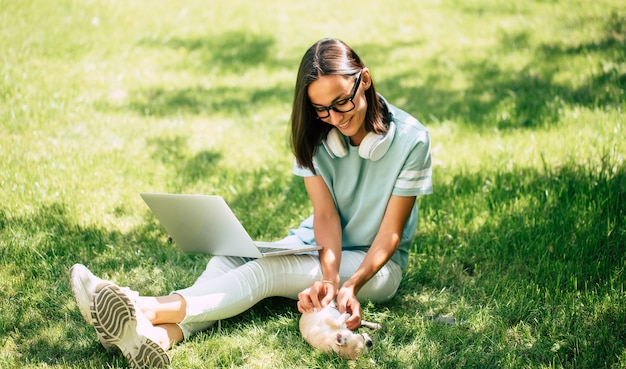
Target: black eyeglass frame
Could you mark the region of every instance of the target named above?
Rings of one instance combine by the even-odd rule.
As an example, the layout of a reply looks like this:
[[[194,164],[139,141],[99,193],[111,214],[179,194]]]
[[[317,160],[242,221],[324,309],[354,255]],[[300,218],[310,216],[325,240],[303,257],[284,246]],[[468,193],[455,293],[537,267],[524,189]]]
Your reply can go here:
[[[355,105],[353,101],[356,95],[359,86],[361,81],[362,73],[363,72],[359,71],[351,95],[346,99],[341,100],[330,105],[325,107],[313,106],[314,109],[317,115],[316,118],[321,120],[330,117],[330,110],[340,113],[346,113],[351,111],[355,109]],[[352,103],[352,107],[346,110],[342,110],[334,105],[344,105],[348,103]],[[323,116],[319,114],[325,113],[327,114]]]

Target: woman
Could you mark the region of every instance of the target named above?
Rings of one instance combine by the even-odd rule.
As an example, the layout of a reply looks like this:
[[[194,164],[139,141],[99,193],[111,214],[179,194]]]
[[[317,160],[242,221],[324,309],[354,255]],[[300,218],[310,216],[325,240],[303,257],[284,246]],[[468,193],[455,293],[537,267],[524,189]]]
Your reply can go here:
[[[349,329],[359,328],[361,321],[361,306],[359,300],[388,301],[396,293],[414,236],[418,213],[416,196],[432,193],[430,143],[428,131],[414,118],[388,103],[376,92],[369,70],[350,47],[337,39],[322,39],[306,51],[299,68],[291,118],[292,148],[296,158],[294,174],[302,177],[313,207],[313,214],[287,237],[303,243],[323,246],[318,254],[293,255],[259,259],[215,256],[209,262],[205,271],[191,287],[176,291],[167,296],[143,297],[132,291],[96,277],[84,266],[77,263],[70,272],[71,286],[79,309],[86,320],[94,325],[99,339],[105,347],[118,346],[133,367],[167,367],[170,362],[166,350],[194,333],[207,328],[217,320],[236,316],[266,297],[279,296],[297,299],[298,311],[305,312],[321,308],[335,300],[338,310],[352,314],[347,323]]]

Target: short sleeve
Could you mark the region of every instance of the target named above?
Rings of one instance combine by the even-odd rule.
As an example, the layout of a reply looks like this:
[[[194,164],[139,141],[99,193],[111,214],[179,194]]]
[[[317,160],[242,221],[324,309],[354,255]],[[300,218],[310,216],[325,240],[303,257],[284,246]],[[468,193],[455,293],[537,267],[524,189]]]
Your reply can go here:
[[[308,169],[299,165],[295,160],[292,172],[294,174],[301,177],[311,177],[316,175]]]
[[[416,144],[411,151],[404,164],[396,180],[392,194],[400,196],[414,196],[431,194],[433,192],[432,181],[432,171],[430,151],[430,137],[427,131],[424,131]]]

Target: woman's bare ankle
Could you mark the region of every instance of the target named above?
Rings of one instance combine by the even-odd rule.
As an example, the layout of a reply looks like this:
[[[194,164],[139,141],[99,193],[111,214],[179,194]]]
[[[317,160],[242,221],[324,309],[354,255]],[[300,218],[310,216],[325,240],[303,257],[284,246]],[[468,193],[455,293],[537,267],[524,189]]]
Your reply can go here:
[[[186,302],[182,296],[175,294],[171,295],[155,297],[140,297],[137,302],[138,307],[153,325],[173,323],[179,323],[186,317]]]

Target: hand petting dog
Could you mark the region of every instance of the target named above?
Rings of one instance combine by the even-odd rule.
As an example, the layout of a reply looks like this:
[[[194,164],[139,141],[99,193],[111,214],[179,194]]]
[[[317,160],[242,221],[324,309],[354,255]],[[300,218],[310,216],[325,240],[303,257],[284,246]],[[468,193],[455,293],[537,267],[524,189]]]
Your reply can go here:
[[[380,325],[361,321],[361,306],[352,288],[343,287],[337,292],[335,284],[330,281],[317,281],[310,287],[302,291],[298,296],[299,300],[297,304],[299,310],[302,314],[299,325],[300,331],[305,341],[315,348],[325,352],[335,352],[346,359],[355,359],[363,353],[367,353],[373,344],[372,339],[366,333],[358,334],[351,331],[364,326],[375,329],[380,328]]]
[[[361,326],[361,306],[353,289],[347,287],[343,287],[337,291],[335,284],[331,281],[322,280],[316,282],[310,287],[297,294],[299,299],[297,304],[298,310],[302,313],[311,313],[324,308],[334,301],[336,309],[341,313],[348,313],[349,317],[345,323],[348,329],[352,330],[357,329]]]

